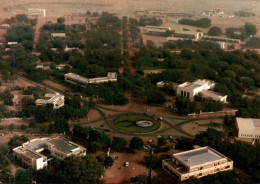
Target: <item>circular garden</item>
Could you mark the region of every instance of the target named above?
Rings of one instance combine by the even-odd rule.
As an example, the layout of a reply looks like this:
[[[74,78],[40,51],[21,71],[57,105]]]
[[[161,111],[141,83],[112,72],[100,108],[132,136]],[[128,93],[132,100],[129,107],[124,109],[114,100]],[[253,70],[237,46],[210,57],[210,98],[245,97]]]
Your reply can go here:
[[[114,119],[113,123],[115,127],[126,132],[135,133],[145,133],[152,132],[160,128],[160,123],[157,121],[152,117],[146,115],[136,114],[128,114],[126,115],[122,115]],[[138,126],[138,122],[150,122],[150,125],[148,126]]]

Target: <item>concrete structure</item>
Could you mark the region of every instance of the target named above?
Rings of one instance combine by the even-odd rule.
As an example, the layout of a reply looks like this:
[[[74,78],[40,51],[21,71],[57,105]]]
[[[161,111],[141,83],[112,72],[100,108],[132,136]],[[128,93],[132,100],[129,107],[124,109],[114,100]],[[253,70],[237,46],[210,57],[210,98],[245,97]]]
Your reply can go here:
[[[35,8],[31,9],[28,9],[28,15],[34,17],[43,16],[41,17],[46,17],[46,10],[44,9],[40,9]]]
[[[115,72],[108,72],[107,77],[91,78],[86,78],[79,75],[73,73],[69,73],[64,75],[64,80],[67,82],[74,84],[78,84],[84,87],[88,84],[107,83],[105,82],[116,82],[117,80],[117,73]]]
[[[236,126],[238,130],[238,137],[241,138],[247,138],[260,139],[260,119],[246,118],[238,118],[237,116],[236,121]]]
[[[179,84],[178,83],[170,82],[165,82],[161,81],[157,83],[156,82],[156,87],[161,88],[165,87],[166,86],[171,86],[174,91],[178,91],[177,90]]]
[[[146,33],[149,34],[161,35],[167,33],[167,31],[170,31],[171,29],[170,27],[166,27],[152,26],[146,26]]]
[[[168,36],[167,41],[175,41],[177,39],[182,39],[182,40],[186,39],[190,39],[196,41],[200,40],[203,36],[203,33],[201,32],[185,31],[175,31],[173,35],[173,37],[169,37]]]
[[[37,106],[44,106],[48,104],[52,104],[53,105],[53,109],[58,109],[64,106],[65,99],[64,95],[60,95],[59,93],[53,93],[55,94],[50,93],[46,93],[48,94],[45,94],[45,99],[37,99],[35,103],[36,103]]]
[[[194,177],[198,178],[209,175],[217,173],[223,171],[232,170],[233,168],[233,161],[228,158],[215,150],[209,147],[203,147],[195,149],[192,150],[174,154],[172,159],[163,160],[162,165],[163,169],[167,171],[173,175],[174,177],[180,181],[183,181],[189,179],[190,177]]]
[[[66,34],[64,33],[51,33],[52,38],[66,38]]]
[[[47,167],[49,159],[41,152],[48,150],[52,156],[60,160],[62,160],[71,155],[84,156],[86,155],[86,148],[80,146],[63,138],[59,137],[57,137],[52,139],[48,138],[37,138],[27,142],[18,147],[13,149],[13,154],[16,160],[20,161],[22,164],[30,168],[37,170]]]
[[[213,91],[210,91],[211,88],[212,90],[215,86],[215,82],[213,81],[208,80],[204,79],[203,80],[199,79],[194,82],[190,83],[191,82],[186,82],[182,84],[178,85],[177,90],[177,95],[178,95],[182,97],[188,98],[192,101],[193,101],[195,96],[199,94],[201,94],[202,100],[212,99],[212,100],[216,101],[220,101],[224,103],[228,102],[227,101],[227,95],[222,95]]]

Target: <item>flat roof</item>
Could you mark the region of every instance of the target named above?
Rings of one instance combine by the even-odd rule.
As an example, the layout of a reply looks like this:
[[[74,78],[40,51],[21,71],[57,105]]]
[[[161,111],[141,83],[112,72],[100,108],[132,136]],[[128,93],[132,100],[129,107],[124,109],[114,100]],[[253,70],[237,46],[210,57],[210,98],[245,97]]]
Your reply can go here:
[[[65,76],[73,78],[81,81],[82,82],[86,82],[87,84],[88,80],[88,79],[79,75],[72,73],[69,73],[65,74]]]
[[[204,148],[200,148],[189,151],[184,152],[176,154],[174,154],[174,157],[178,159],[182,162],[191,167],[204,164],[208,162],[211,162],[216,161],[221,159],[226,158],[214,151],[207,147],[202,147]]]
[[[80,147],[79,146],[75,146],[77,145],[71,143],[70,141],[63,139],[59,137],[57,138],[55,138],[48,141],[50,143],[53,145],[54,145],[55,149],[56,149],[62,152],[67,154],[69,153],[76,148]]]
[[[195,89],[201,86],[201,85],[196,84],[192,83],[190,83],[185,86],[187,89]]]
[[[248,131],[260,131],[260,119],[248,118],[241,118],[237,117],[236,120],[238,127],[239,130]]]
[[[225,96],[227,95],[223,95],[214,91],[207,90],[203,90],[201,93],[204,95],[202,96],[209,97],[215,99],[219,99],[224,97]]]
[[[36,151],[38,150],[46,147],[46,140],[50,140],[47,138],[43,138],[41,139],[34,139],[23,144],[23,147],[27,149],[34,150],[32,151]]]
[[[202,34],[202,32],[198,32],[188,31],[175,31],[174,34],[179,34],[192,35]]]

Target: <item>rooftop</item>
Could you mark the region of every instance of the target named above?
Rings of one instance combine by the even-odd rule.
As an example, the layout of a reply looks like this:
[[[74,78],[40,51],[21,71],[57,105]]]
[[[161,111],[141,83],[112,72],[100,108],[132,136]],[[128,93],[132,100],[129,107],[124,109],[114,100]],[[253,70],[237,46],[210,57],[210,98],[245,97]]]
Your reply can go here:
[[[245,131],[260,131],[260,119],[246,118],[238,118],[237,116],[236,120],[238,127],[238,129]]]
[[[193,35],[201,34],[202,32],[186,31],[175,31],[175,34],[180,34]]]
[[[67,76],[81,81],[84,82],[88,83],[88,79],[79,75],[72,73],[68,73],[64,75]]]
[[[220,99],[225,96],[227,95],[224,95],[223,97],[223,95],[214,91],[206,90],[205,90],[201,92],[204,97],[208,97],[214,99]]]
[[[208,147],[202,147],[204,148],[200,148],[189,151],[184,152],[180,153],[174,154],[174,157],[190,167],[191,167],[208,163],[209,162],[217,161],[221,159],[226,158],[217,152],[212,149]]]
[[[74,144],[69,141],[59,137],[52,139],[48,141],[50,143],[58,150],[64,153],[68,154],[73,150],[77,148],[78,146]]]

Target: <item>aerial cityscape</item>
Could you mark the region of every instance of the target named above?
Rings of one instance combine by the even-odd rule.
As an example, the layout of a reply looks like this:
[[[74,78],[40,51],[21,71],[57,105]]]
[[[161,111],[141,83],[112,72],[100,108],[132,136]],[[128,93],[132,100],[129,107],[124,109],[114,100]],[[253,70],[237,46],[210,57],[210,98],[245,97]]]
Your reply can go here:
[[[32,183],[107,184],[260,184],[260,0],[92,0],[1,0],[0,5],[0,183],[12,183],[27,184]]]

